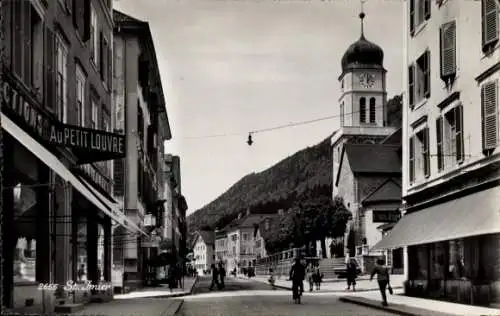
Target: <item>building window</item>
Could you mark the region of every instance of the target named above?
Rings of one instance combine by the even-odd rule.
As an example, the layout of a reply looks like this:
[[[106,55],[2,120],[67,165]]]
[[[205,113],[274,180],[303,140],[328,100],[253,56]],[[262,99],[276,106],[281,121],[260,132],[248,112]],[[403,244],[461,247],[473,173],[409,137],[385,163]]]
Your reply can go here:
[[[44,48],[43,39],[43,25],[42,21],[40,17],[34,8],[30,4],[31,18],[31,48],[31,53],[29,56],[31,67],[31,85],[35,91],[37,97],[40,102],[43,97],[43,53],[43,46]]]
[[[429,131],[428,127],[424,127],[413,135],[410,139],[409,144],[409,177],[410,183],[420,180],[430,175],[430,167],[429,144]]]
[[[97,16],[96,11],[93,5],[91,5],[90,30],[90,42],[89,40],[90,46],[91,60],[93,61],[95,65],[98,65],[99,59],[98,52],[99,46],[98,39],[99,41],[97,21]]]
[[[408,90],[409,104],[411,108],[425,99],[430,97],[431,92],[430,87],[431,80],[430,71],[430,51],[425,51],[415,62],[409,66],[408,75]]]
[[[445,166],[451,166],[464,160],[464,148],[463,141],[464,143],[463,132],[463,108],[460,104],[446,113],[442,121],[443,122],[442,133],[441,137],[445,137],[441,142],[444,147],[442,150],[444,156]]]
[[[409,11],[410,18],[409,16],[410,28],[410,34],[413,36],[417,27],[418,27],[430,18],[430,10],[431,0],[410,0],[409,8],[410,12]]]
[[[340,106],[340,125],[341,127],[344,126],[344,103],[342,102]]]
[[[498,92],[499,88],[498,79],[496,80],[484,83],[481,87],[481,99],[482,121],[482,135],[483,151],[489,151],[493,150],[497,147],[498,139],[498,105],[499,101]]]
[[[369,117],[370,123],[375,123],[376,121],[376,99],[373,97],[371,97],[369,103]]]
[[[366,98],[362,97],[359,102],[360,105],[359,110],[360,123],[365,123],[366,121]]]
[[[98,129],[98,108],[95,102],[95,101],[92,100],[91,103],[91,128],[94,129]]]
[[[80,66],[77,65],[76,70],[76,124],[83,127],[85,126],[85,86],[86,78]]]
[[[482,50],[486,53],[491,51],[499,40],[499,27],[500,23],[499,21],[500,17],[499,12],[500,8],[497,0],[482,0]]]
[[[68,62],[67,60],[68,48],[65,42],[61,36],[57,36],[56,45],[57,67],[56,85],[57,89],[56,93],[57,105],[57,113],[58,119],[64,123],[68,122],[67,121],[67,72]]]
[[[456,22],[452,21],[442,25],[440,29],[440,74],[442,79],[446,81],[452,78],[456,75]]]

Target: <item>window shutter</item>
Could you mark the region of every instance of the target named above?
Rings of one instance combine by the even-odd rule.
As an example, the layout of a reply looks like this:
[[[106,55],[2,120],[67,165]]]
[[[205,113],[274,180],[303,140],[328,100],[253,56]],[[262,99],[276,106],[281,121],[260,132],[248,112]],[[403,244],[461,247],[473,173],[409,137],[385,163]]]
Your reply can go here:
[[[429,143],[429,128],[427,127],[423,129],[424,135],[423,153],[424,165],[424,173],[425,177],[429,177],[430,175],[430,162]]]
[[[13,1],[13,22],[12,26],[13,30],[12,37],[14,39],[18,39],[22,38],[22,6],[23,2],[19,1]],[[22,41],[17,40],[13,40],[12,56],[22,56]],[[23,62],[22,58],[13,58],[13,68],[14,72],[20,76],[22,76],[22,62]]]
[[[23,76],[25,83],[31,86],[32,81],[31,75],[32,71],[31,58],[32,54],[31,23],[31,1],[22,1],[23,9],[22,22],[23,26],[22,31],[22,36],[23,54],[22,52],[23,60]]]
[[[430,51],[426,50],[424,54],[424,69],[423,73],[424,77],[424,96],[425,98],[429,98],[431,94],[431,73],[430,68],[431,64],[430,57]]]
[[[438,117],[436,120],[436,128],[437,148],[437,161],[438,169],[439,171],[443,170],[444,166],[443,153],[443,121],[442,117]]]
[[[82,1],[80,0],[76,0],[82,2],[83,7],[82,14],[82,31],[81,35],[82,37],[82,41],[86,42],[90,39],[91,25],[91,0],[86,0]]]
[[[411,136],[409,140],[409,179],[410,183],[414,182],[415,178],[415,153],[414,140],[414,136]]]
[[[3,57],[4,65],[10,68],[12,60],[11,59],[13,46],[12,48],[12,40],[14,31],[12,21],[13,23],[13,10],[14,6],[12,0],[8,1],[3,0],[2,9],[1,14],[4,19],[3,23],[5,28],[3,45],[4,53]]]
[[[423,4],[424,6],[424,19],[426,20],[430,19],[431,13],[431,0],[420,0],[424,2]]]
[[[54,33],[50,29],[46,27],[44,31],[44,68],[44,92],[45,106],[46,108],[55,109],[56,83],[56,59],[55,38]]]
[[[456,72],[456,21],[452,21],[442,25],[440,29],[440,41],[441,45],[440,50],[441,54],[440,58],[441,72],[441,78],[446,79],[455,76]]]
[[[409,15],[410,31],[410,35],[413,36],[415,31],[415,0],[410,0],[409,3],[410,9]]]
[[[111,89],[112,89],[112,71],[113,59],[111,46],[109,46],[108,45],[107,56],[107,80],[108,88]],[[109,43],[107,44],[109,45]]]
[[[104,53],[104,37],[102,31],[98,34],[100,34],[99,43],[100,47],[99,48],[99,71],[101,76],[101,80],[104,80],[104,57],[103,59]]]
[[[494,80],[496,81],[485,83],[481,88],[481,102],[483,118],[482,122],[483,140],[483,150],[491,150],[496,148],[498,140],[498,80]]]
[[[457,162],[462,162],[464,159],[464,146],[463,125],[463,107],[461,104],[456,107],[454,111],[455,115],[455,128],[456,150],[456,158]]]
[[[498,0],[482,0],[482,39],[483,51],[487,51],[489,46],[495,43],[499,40],[499,8],[496,2]]]
[[[409,106],[412,107],[415,105],[415,65],[413,64],[411,64],[408,69],[408,94]]]
[[[113,165],[113,169],[114,169],[113,173],[114,181],[114,195],[119,196],[123,196],[124,194],[124,189],[125,173],[124,166],[125,168],[125,163],[124,159],[115,159]]]

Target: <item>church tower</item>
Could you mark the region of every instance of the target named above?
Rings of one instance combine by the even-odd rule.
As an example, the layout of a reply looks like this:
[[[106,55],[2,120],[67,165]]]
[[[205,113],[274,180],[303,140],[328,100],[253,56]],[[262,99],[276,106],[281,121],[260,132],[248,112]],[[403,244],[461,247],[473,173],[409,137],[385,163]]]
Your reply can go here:
[[[364,24],[365,14],[362,9],[359,15],[361,27],[360,38],[348,47],[342,58],[341,63],[342,72],[338,79],[340,84],[341,95],[339,101],[340,128],[332,137],[331,142],[333,149],[333,197],[339,194],[336,184],[336,178],[339,172],[340,163],[343,145],[347,142],[352,143],[378,143],[396,130],[387,126],[387,117],[386,104],[387,100],[386,85],[386,71],[383,65],[384,53],[379,46],[367,40],[364,33]]]

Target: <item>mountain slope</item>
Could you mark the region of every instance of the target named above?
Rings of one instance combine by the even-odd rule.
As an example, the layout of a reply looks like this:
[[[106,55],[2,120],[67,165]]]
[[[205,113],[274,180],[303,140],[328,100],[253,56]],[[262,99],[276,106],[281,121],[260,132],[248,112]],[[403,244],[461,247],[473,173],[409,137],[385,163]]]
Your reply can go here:
[[[240,180],[219,197],[207,205],[191,214],[187,219],[189,232],[209,226],[213,229],[227,225],[241,212],[250,209],[252,213],[275,213],[278,209],[291,207],[296,197],[313,192],[321,195],[326,194],[331,195],[332,171],[330,137],[318,144],[302,150],[288,157],[262,172],[249,174]]]

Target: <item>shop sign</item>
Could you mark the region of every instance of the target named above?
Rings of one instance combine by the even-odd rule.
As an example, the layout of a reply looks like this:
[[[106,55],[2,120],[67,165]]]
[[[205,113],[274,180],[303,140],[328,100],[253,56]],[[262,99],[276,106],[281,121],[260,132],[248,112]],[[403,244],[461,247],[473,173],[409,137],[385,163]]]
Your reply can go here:
[[[376,223],[394,223],[400,220],[401,214],[399,210],[374,210],[373,213],[373,222]]]
[[[117,134],[99,130],[90,129],[62,123],[50,117],[31,101],[26,95],[14,88],[9,82],[5,80],[2,91],[5,102],[4,106],[9,109],[9,113],[15,116],[17,121],[21,121],[26,125],[34,132],[50,143],[63,147],[73,148],[93,153],[102,153],[115,155],[121,157],[125,157],[125,139],[124,135]]]

